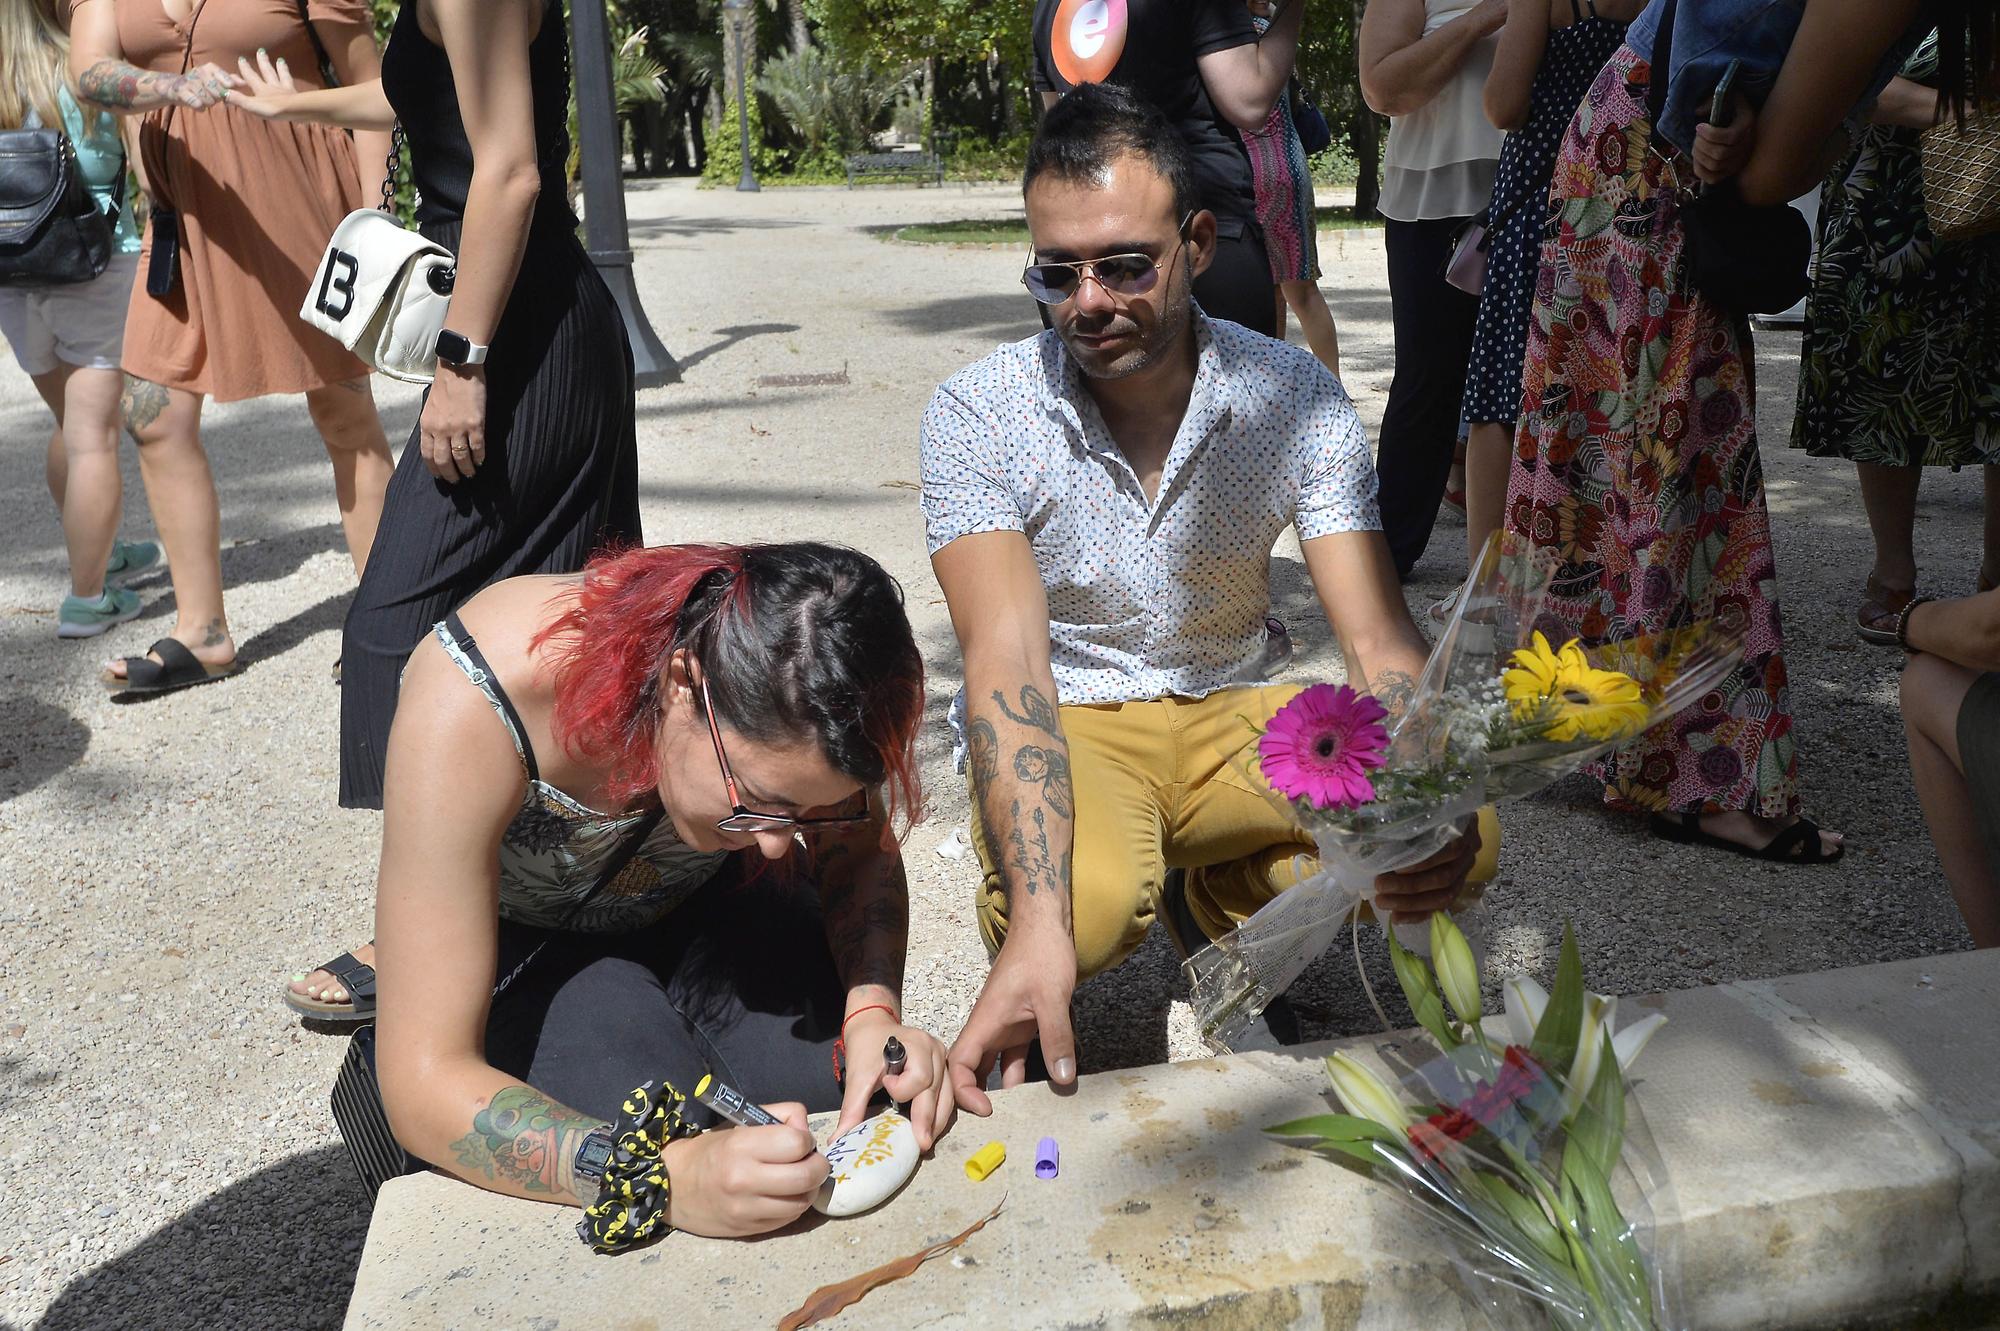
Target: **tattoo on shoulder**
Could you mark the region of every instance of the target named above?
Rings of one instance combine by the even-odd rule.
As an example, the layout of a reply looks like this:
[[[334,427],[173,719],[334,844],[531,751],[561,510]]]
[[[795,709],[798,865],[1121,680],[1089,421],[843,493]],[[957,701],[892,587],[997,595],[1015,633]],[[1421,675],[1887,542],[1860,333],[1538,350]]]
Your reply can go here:
[[[992,696],[1003,716],[1014,723],[1038,729],[1053,737],[1061,734],[1055,706],[1035,685],[1023,685],[1020,691],[1021,711],[1017,713],[1010,706],[1003,692],[995,690]]]

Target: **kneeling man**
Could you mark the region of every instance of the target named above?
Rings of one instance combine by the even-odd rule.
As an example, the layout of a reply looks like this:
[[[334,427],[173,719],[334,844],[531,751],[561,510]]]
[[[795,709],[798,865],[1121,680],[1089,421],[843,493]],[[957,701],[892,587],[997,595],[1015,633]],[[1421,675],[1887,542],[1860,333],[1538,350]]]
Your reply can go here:
[[[1051,313],[1052,330],[999,350],[941,385],[922,419],[922,496],[928,543],[964,657],[964,716],[977,848],[985,872],[978,917],[995,965],[950,1058],[959,1104],[986,1113],[985,1077],[1000,1054],[1004,1085],[1020,1083],[1035,1038],[1058,1084],[1076,1075],[1069,1006],[1076,979],[1113,966],[1136,948],[1157,912],[1184,953],[1221,935],[1298,879],[1293,858],[1314,849],[1254,776],[1254,733],[1297,689],[1261,681],[1272,544],[1294,524],[1310,575],[1350,665],[1392,710],[1405,703],[1429,650],[1404,604],[1377,513],[1375,475],[1359,419],[1341,386],[1309,352],[1201,314],[1189,289],[1214,252],[1215,219],[1197,206],[1188,149],[1159,113],[1115,86],[1081,85],[1051,108],[1030,150],[1023,188],[1035,255],[1023,281]],[[1417,918],[1454,902],[1477,856],[1479,835],[1471,831],[1433,863],[1377,882],[1376,908]]]

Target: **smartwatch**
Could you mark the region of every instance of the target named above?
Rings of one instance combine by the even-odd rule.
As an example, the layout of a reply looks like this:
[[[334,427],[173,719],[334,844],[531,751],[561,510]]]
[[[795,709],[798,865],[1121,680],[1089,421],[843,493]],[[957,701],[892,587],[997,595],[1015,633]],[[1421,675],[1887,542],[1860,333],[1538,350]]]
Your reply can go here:
[[[440,329],[436,338],[434,350],[437,359],[446,364],[460,367],[483,364],[488,357],[489,346],[472,343],[467,337],[448,328]]]

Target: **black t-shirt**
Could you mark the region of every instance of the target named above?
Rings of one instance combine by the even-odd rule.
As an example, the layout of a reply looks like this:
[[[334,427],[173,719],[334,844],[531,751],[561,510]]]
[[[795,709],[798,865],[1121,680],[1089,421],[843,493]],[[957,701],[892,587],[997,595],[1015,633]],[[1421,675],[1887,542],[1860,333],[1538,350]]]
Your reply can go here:
[[[1214,108],[1197,67],[1198,56],[1258,41],[1258,34],[1242,0],[1038,0],[1034,22],[1035,65],[1031,82],[1037,91],[1063,92],[1082,82],[1114,82],[1153,102],[1180,131],[1193,156],[1197,186],[1204,206],[1226,220],[1248,220],[1255,216],[1255,192],[1248,158],[1239,134]]]

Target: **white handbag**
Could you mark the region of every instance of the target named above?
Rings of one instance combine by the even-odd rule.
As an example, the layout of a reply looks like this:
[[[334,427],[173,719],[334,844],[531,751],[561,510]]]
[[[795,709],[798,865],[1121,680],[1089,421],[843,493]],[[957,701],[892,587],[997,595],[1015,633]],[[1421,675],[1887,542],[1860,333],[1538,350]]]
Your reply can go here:
[[[455,271],[455,258],[449,250],[404,227],[388,212],[370,207],[350,213],[335,230],[300,311],[302,320],[331,336],[380,373],[405,382],[430,383],[436,367],[435,343],[446,317]]]

